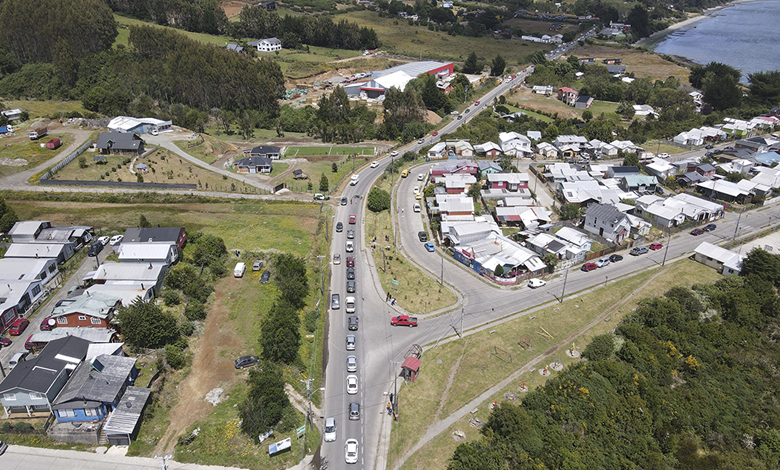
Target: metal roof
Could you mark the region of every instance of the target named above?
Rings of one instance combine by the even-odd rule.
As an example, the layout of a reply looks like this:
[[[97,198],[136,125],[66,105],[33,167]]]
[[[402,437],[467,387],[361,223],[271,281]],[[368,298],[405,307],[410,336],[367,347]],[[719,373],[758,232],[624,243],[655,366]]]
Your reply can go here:
[[[64,251],[65,243],[12,243],[8,248],[5,255],[5,258],[56,258]]]
[[[128,386],[125,392],[119,403],[106,421],[103,427],[103,431],[107,434],[121,434],[130,435],[134,433],[141,415],[151,393],[151,389],[132,386]]]
[[[97,356],[92,362],[82,362],[73,373],[53,403],[53,409],[63,409],[84,408],[83,402],[110,403],[112,404],[116,402],[135,365],[136,359],[127,357],[108,355]]]
[[[66,302],[52,310],[51,316],[58,317],[76,313],[104,319],[110,314],[117,304],[121,301],[120,297],[103,293],[92,293],[86,292],[81,295],[72,298],[73,302]]]
[[[51,341],[36,358],[19,363],[0,384],[0,393],[16,388],[44,393],[48,392],[53,383],[63,370],[75,368],[85,357],[89,342],[73,336]]]

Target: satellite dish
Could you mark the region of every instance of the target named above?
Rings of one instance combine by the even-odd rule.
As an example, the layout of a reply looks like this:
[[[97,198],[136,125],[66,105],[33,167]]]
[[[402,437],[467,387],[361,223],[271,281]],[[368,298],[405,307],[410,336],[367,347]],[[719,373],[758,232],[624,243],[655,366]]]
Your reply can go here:
[[[54,327],[56,324],[56,320],[52,318],[49,318],[47,323],[50,327]]]

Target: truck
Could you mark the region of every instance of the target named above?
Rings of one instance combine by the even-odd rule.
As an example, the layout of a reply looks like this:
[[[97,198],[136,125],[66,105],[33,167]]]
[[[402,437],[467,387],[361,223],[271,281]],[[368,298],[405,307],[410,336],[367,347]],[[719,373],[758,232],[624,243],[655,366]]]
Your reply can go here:
[[[31,140],[36,140],[46,135],[47,135],[47,128],[45,127],[41,127],[43,128],[32,129],[29,131],[28,136]]]
[[[58,138],[54,138],[52,139],[46,143],[46,147],[49,149],[55,149],[59,148],[62,144],[61,140]]]
[[[390,322],[391,326],[404,326],[415,327],[418,326],[417,317],[413,317],[406,315],[401,315],[396,317],[392,317]]]
[[[351,176],[351,179],[350,184],[353,186],[357,185],[359,181],[359,174],[355,174]]]

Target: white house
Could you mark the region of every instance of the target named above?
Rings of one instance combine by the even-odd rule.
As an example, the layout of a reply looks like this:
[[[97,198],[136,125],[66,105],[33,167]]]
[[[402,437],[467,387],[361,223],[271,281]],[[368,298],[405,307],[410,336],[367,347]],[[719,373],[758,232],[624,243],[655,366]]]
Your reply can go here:
[[[659,178],[665,179],[669,176],[675,175],[674,174],[676,167],[668,161],[661,158],[657,157],[653,158],[652,162],[645,167],[648,171],[654,175]]]
[[[558,158],[558,149],[553,145],[549,143],[545,142],[540,142],[542,143],[537,144],[536,148],[539,155],[545,158]]]
[[[694,251],[694,259],[699,262],[715,269],[725,276],[740,273],[742,268],[744,259],[748,255],[735,253],[719,246],[711,244],[707,242],[702,242]]]
[[[611,205],[595,204],[591,204],[587,209],[585,213],[585,223],[583,228],[588,232],[595,234],[613,243],[620,244],[630,234],[631,224],[627,216]]]
[[[428,159],[439,159],[446,158],[446,142],[439,142],[434,145],[428,150],[427,155]]]
[[[247,42],[248,45],[256,48],[260,52],[269,52],[278,51],[282,49],[282,45],[280,40],[274,37],[268,38],[257,41]]]
[[[120,246],[118,253],[119,260],[124,263],[127,262],[152,263],[156,264],[161,263],[168,265],[175,263],[178,257],[177,244],[133,243],[123,242]]]
[[[499,144],[504,154],[518,156],[522,156],[525,154],[531,154],[532,152],[530,139],[526,136],[515,132],[503,132],[499,134]]]

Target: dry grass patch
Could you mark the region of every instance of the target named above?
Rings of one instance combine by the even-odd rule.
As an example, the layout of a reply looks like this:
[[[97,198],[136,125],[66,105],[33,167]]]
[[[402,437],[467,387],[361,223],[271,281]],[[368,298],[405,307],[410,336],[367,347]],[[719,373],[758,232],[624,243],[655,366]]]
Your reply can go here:
[[[0,140],[0,177],[15,174],[30,169],[55,157],[74,141],[72,134],[58,134],[55,136],[48,135],[38,140],[32,141],[28,138],[27,130],[21,131],[17,125],[16,135],[9,137],[5,137]],[[62,145],[59,149],[53,150],[40,146],[55,137],[62,139]]]
[[[540,369],[560,358],[564,365],[574,362],[564,352],[572,345],[560,343],[604,313],[624,301],[609,317],[610,322],[602,322],[581,332],[574,341],[578,350],[582,351],[592,338],[614,328],[624,316],[635,308],[637,302],[646,296],[660,294],[674,286],[713,282],[721,277],[714,270],[687,259],[671,264],[663,273],[651,280],[659,270],[644,271],[576,298],[569,297],[563,304],[553,303],[538,311],[468,336],[466,340],[447,343],[425,353],[420,375],[415,383],[404,387],[399,395],[402,418],[394,424],[389,457],[389,462],[396,462],[420,440],[441,407],[440,420],[457,411],[479,395],[527,365]],[[423,447],[403,468],[442,468],[457,444],[451,437],[451,430],[461,429],[468,437],[477,435],[476,430],[468,425],[469,414],[451,429]],[[516,391],[523,380],[531,389],[545,382],[537,371],[524,374],[512,384],[478,406],[477,416],[484,421],[488,416],[487,405],[495,400],[501,402],[506,391]],[[512,355],[512,363],[506,363],[491,354],[495,352],[494,346]],[[517,344],[522,335],[532,339],[532,349],[524,350]],[[445,394],[453,367],[460,359],[460,363],[452,378],[455,385]],[[550,339],[537,334],[543,326],[556,339]],[[546,352],[548,356],[537,364],[529,362]],[[414,409],[414,413],[403,413],[404,409]]]
[[[634,73],[636,78],[666,79],[671,76],[675,77],[682,83],[688,83],[689,69],[666,60],[660,55],[647,51],[631,48],[615,47],[604,45],[577,46],[572,53],[578,57],[596,57],[598,63],[607,58],[622,58],[622,65],[626,66],[626,73]]]

